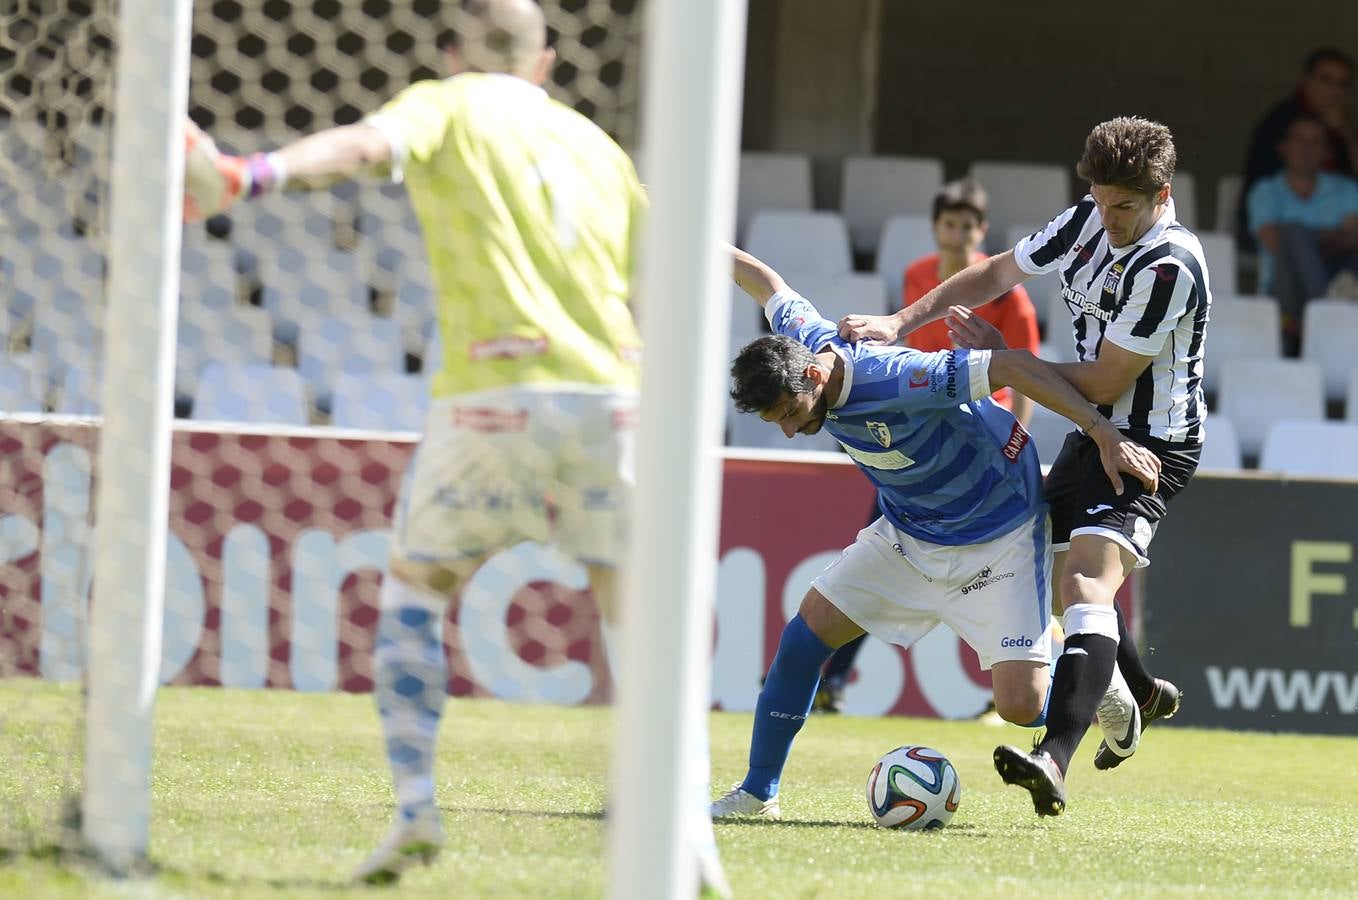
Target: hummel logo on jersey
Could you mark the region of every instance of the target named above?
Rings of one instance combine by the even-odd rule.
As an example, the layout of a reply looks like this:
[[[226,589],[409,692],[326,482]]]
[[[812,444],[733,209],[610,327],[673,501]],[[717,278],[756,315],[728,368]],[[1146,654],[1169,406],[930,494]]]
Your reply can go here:
[[[1096,506],[1088,509],[1085,512],[1090,515],[1095,515],[1104,510],[1110,510],[1114,508],[1110,505],[1106,504],[1100,504]]]
[[[864,423],[869,432],[882,447],[887,448],[891,447],[891,436],[889,427],[883,422],[870,420]]]
[[[1114,315],[1112,310],[1102,309],[1099,304],[1089,300],[1086,295],[1067,286],[1062,287],[1062,298],[1072,305],[1074,310],[1090,315],[1102,321],[1111,321]]]

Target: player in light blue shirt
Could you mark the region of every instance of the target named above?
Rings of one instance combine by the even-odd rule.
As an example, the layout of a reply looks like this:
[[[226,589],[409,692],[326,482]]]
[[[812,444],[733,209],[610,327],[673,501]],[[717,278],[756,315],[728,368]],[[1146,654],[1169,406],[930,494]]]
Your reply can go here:
[[[746,345],[732,365],[732,396],[741,412],[755,412],[790,436],[828,430],[876,487],[881,516],[814,581],[795,617],[787,624],[757,704],[748,772],[743,782],[713,804],[713,815],[781,816],[777,789],[792,742],[810,711],[822,665],[834,649],[866,632],[908,648],[942,621],[971,645],[992,677],[997,712],[1008,721],[1035,727],[1045,722],[1049,682],[1050,532],[1037,455],[1026,431],[988,395],[1006,385],[1072,420],[1097,443],[1104,468],[1119,495],[1124,471],[1150,487],[1157,483],[1160,464],[1154,454],[1123,436],[1069,384],[1026,351],[957,350],[926,353],[903,347],[843,342],[835,326],[761,261],[733,247],[735,281],[762,306],[775,333]]]

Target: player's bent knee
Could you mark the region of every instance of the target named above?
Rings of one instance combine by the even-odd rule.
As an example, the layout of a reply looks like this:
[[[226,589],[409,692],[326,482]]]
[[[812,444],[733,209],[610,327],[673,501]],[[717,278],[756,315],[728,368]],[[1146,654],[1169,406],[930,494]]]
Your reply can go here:
[[[992,670],[992,679],[996,712],[1003,719],[1014,724],[1029,726],[1041,717],[1045,707],[1049,683],[1047,664],[1036,661],[1005,661],[996,663]]]
[[[1045,695],[1032,695],[1012,696],[1003,698],[997,693],[995,699],[996,713],[1006,721],[1016,725],[1029,726],[1042,716],[1045,705]]]
[[[850,619],[827,598],[814,588],[810,588],[805,596],[799,609],[799,613],[813,634],[829,647],[836,649],[864,633],[863,629]]]

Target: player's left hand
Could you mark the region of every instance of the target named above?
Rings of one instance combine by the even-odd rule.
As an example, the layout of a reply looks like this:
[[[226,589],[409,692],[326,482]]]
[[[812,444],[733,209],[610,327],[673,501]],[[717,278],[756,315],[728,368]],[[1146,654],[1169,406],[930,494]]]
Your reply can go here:
[[[1109,423],[1090,431],[1089,435],[1096,443],[1099,449],[1101,462],[1106,473],[1114,487],[1115,493],[1120,496],[1123,492],[1123,472],[1137,478],[1147,491],[1153,493],[1158,490],[1158,482],[1161,466],[1159,458],[1147,448],[1123,436]]]
[[[185,119],[185,130],[184,221],[197,222],[223,211],[249,192],[251,181],[248,161],[244,158],[221,153],[211,138],[190,120]]]
[[[945,321],[954,345],[962,349],[991,350],[1004,350],[1008,348],[1001,331],[966,306],[951,306]]]

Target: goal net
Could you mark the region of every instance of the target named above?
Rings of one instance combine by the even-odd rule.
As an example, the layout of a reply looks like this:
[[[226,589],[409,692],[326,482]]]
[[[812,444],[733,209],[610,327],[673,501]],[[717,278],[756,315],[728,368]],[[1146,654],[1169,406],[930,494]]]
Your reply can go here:
[[[231,706],[269,716],[268,690],[360,693],[370,690],[379,591],[401,479],[421,431],[439,340],[433,314],[434,291],[415,214],[402,186],[369,179],[310,193],[272,195],[182,231],[178,275],[160,683],[259,692]],[[112,0],[17,0],[0,14],[0,549],[0,857],[75,844],[73,802],[90,767],[117,762],[85,758],[82,682],[88,670],[95,535],[121,525],[100,515],[94,497],[148,460],[101,458],[103,387],[114,361],[103,358],[111,253],[111,167],[120,41],[118,7]],[[437,38],[451,26],[455,3],[432,0],[196,0],[192,18],[187,112],[228,152],[267,150],[321,127],[357,122],[411,82],[444,74]],[[573,705],[605,703],[613,696],[608,648],[580,564],[540,545],[522,545],[497,556],[472,579],[442,630],[450,694],[484,701],[510,734],[517,726],[509,701]],[[547,90],[598,123],[626,148],[637,146],[642,0],[544,0],[558,61]],[[605,760],[609,744],[602,734],[595,757]]]

